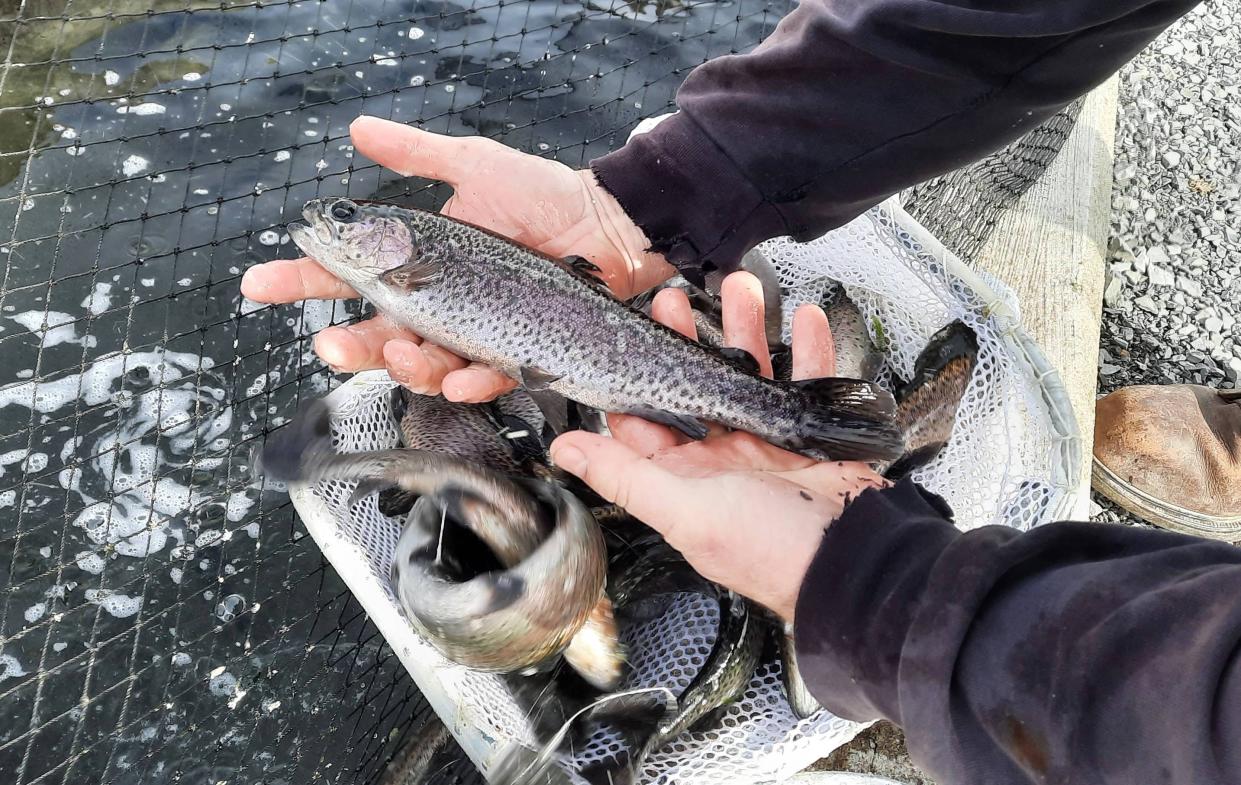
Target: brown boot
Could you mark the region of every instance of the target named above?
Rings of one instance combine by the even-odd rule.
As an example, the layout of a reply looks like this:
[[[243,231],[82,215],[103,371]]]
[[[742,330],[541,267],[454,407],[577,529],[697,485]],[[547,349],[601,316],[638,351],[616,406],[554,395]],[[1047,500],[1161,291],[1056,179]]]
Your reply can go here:
[[[1132,513],[1152,523],[1177,531],[1233,542],[1241,541],[1241,390],[1220,391],[1199,385],[1127,386],[1097,401],[1092,484],[1093,488]]]

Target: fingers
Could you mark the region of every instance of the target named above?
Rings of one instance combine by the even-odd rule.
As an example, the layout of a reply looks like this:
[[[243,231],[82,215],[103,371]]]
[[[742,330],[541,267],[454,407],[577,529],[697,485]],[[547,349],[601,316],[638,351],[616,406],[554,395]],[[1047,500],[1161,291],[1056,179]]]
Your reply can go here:
[[[447,400],[468,403],[479,403],[489,401],[515,388],[517,384],[513,379],[494,369],[480,363],[471,363],[462,369],[452,371],[445,376],[441,384],[441,392]]]
[[[495,143],[479,137],[455,137],[428,132],[402,124],[370,116],[361,116],[353,121],[349,131],[356,149],[368,158],[385,167],[406,176],[417,176],[457,184],[473,170]]]
[[[608,413],[606,417],[608,429],[613,438],[628,446],[640,455],[649,456],[661,450],[681,444],[684,440],[682,435],[671,428],[648,421],[636,416]]]
[[[328,327],[317,334],[314,341],[315,351],[327,364],[337,371],[352,372],[384,367],[384,345],[393,339],[417,343],[420,339],[414,334],[380,316],[346,327]]]
[[[827,377],[835,375],[835,349],[827,316],[819,306],[811,304],[804,304],[795,311],[792,326],[792,365],[791,376],[794,381]]]
[[[425,395],[436,395],[440,393],[443,380],[449,373],[467,367],[467,361],[437,345],[426,343],[420,345],[406,340],[389,340],[382,348],[383,359],[393,379],[412,391]]]
[[[551,456],[556,465],[580,478],[607,500],[619,505],[667,537],[678,520],[692,519],[690,495],[684,485],[691,481],[676,477],[623,443],[607,437],[582,431],[573,431],[560,436],[550,445]]]
[[[697,332],[692,309],[687,296],[683,290],[675,288],[668,288],[658,292],[652,302],[651,312],[652,318],[670,328],[693,340],[697,341]]]
[[[278,260],[256,265],[246,270],[241,281],[241,293],[250,300],[266,303],[286,303],[309,299],[345,299],[359,297],[358,292],[309,258],[300,258],[293,260]]]
[[[753,274],[746,272],[736,272],[725,278],[721,287],[721,294],[724,340],[728,346],[744,349],[756,358],[763,376],[773,377],[772,363],[766,339],[762,285]]]

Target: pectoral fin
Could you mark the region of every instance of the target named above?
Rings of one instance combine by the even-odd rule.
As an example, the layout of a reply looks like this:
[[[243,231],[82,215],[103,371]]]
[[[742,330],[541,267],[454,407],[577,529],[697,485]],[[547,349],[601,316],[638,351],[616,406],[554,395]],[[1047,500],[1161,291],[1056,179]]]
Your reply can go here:
[[[382,273],[379,277],[381,281],[389,286],[411,292],[424,287],[436,284],[443,278],[443,268],[440,262],[433,256],[424,256],[414,261],[411,261]]]
[[[758,360],[751,353],[744,349],[735,347],[720,347],[717,351],[721,356],[755,375],[761,375],[761,367]]]
[[[562,378],[562,376],[550,373],[534,367],[522,367],[519,372],[521,385],[530,391],[540,391],[545,390]]]

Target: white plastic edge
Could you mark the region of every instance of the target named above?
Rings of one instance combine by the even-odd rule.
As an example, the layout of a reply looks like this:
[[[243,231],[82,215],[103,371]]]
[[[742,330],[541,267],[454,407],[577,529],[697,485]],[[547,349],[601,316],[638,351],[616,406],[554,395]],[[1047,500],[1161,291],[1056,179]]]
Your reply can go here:
[[[1079,487],[1083,456],[1083,441],[1070,397],[1060,374],[1052,365],[1033,339],[1020,324],[1020,318],[1007,297],[999,293],[986,281],[901,208],[895,196],[882,204],[924,249],[943,263],[945,275],[960,281],[980,299],[987,310],[987,318],[997,325],[997,334],[1001,336],[1016,361],[1024,366],[1028,377],[1034,380],[1040,393],[1056,438],[1052,483],[1058,495],[1048,511],[1050,520],[1058,520],[1072,517],[1079,507],[1079,497],[1088,490]]]
[[[340,534],[328,507],[307,484],[289,484],[290,498],[301,519],[326,558],[340,574],[350,574],[349,589],[388,642],[409,639],[409,625],[388,597],[385,588],[374,574],[370,563],[361,548]],[[416,652],[406,646],[394,647],[395,652],[423,694],[475,765],[485,774],[517,744],[513,742],[503,743],[466,721],[456,698],[445,688],[444,679],[451,672],[438,668],[428,652]],[[335,399],[353,395],[356,388],[391,381],[385,371],[370,371],[355,375],[327,396],[326,401],[331,408]]]

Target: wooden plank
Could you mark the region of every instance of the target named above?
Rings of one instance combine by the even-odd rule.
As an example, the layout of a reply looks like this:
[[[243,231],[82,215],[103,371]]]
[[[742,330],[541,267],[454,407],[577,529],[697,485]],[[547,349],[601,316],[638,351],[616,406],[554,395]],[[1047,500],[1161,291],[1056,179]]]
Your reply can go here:
[[[1005,210],[977,256],[973,267],[993,274],[1011,287],[1018,298],[1023,325],[1065,380],[1083,439],[1084,450],[1075,518],[1087,515],[1102,297],[1109,230],[1117,93],[1115,76],[1088,96],[1069,138],[1046,172],[1011,208]]]

